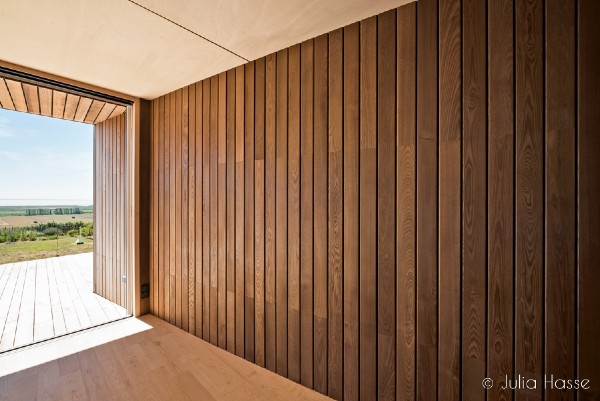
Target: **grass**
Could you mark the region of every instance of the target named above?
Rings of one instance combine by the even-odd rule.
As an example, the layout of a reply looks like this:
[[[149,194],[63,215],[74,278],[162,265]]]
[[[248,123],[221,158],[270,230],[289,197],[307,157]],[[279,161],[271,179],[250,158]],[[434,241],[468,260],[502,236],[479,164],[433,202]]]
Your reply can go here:
[[[0,243],[0,264],[12,263],[24,261],[40,259],[58,256],[62,256],[82,253],[93,252],[93,240],[88,238],[84,239],[85,244],[81,245],[75,245],[76,238],[67,236],[63,236],[58,238],[58,252],[57,249],[57,243],[56,239],[43,241],[39,239],[36,241],[19,241],[8,244],[4,243]]]
[[[33,226],[39,223],[43,223],[54,222],[58,223],[83,221],[84,222],[89,222],[93,221],[93,213],[82,213],[84,214],[68,215],[49,215],[27,216],[22,215],[2,216],[0,214],[0,229],[5,228],[23,227],[26,228]]]
[[[93,213],[93,206],[66,205],[61,206],[0,206],[0,216],[25,216],[26,212],[26,209],[51,208],[72,208],[79,207],[83,213]]]

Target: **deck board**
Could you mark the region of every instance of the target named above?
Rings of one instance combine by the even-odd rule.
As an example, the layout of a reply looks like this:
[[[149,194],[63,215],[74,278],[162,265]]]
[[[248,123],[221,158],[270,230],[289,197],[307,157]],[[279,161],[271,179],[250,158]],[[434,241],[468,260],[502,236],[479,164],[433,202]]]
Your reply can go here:
[[[8,351],[12,349],[120,319],[128,315],[126,309],[109,301],[93,292],[93,253],[82,254],[0,265],[0,352]]]

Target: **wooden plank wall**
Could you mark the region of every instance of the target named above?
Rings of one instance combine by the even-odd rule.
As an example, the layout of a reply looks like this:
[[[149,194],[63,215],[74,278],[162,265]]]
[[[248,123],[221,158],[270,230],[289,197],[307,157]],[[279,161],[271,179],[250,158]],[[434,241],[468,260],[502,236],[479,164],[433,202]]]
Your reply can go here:
[[[152,100],[152,222],[151,307],[152,313],[220,347],[338,400],[486,400],[481,381],[490,376],[497,384],[486,393],[490,400],[522,398],[574,400],[575,391],[544,390],[541,381],[544,373],[566,378],[583,377],[600,382],[599,369],[598,276],[600,165],[598,72],[600,68],[599,5],[594,0],[421,0],[318,37]],[[521,375],[539,380],[537,390],[502,390],[504,376]],[[598,389],[579,391],[579,399],[599,399]]]
[[[96,124],[125,112],[126,107],[124,106],[98,100],[58,90],[6,78],[0,77],[0,108],[74,121],[92,124]]]
[[[122,276],[127,275],[126,266],[126,188],[127,184],[126,179],[126,112],[115,117],[106,120],[94,126],[94,225],[95,229],[94,238],[94,292],[115,303],[127,308],[127,284],[122,281]]]

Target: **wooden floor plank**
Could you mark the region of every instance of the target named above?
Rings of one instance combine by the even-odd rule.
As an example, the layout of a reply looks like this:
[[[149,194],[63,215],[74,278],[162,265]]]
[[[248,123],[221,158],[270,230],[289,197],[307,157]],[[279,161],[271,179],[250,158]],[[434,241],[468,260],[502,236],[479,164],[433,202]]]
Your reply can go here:
[[[213,346],[155,317],[148,315],[139,319],[153,328],[10,375],[0,379],[0,395],[7,399],[48,400],[74,399],[81,400],[105,399],[110,400],[162,400],[166,399],[189,400],[197,399],[227,401],[232,400],[289,400],[324,401],[328,398]]]
[[[29,261],[25,263],[23,267],[25,275],[23,287],[22,297],[19,310],[18,320],[14,342],[14,347],[17,347],[29,344],[33,342],[35,299],[35,283],[36,279],[35,275],[36,263],[35,261]]]
[[[53,318],[50,295],[48,276],[48,267],[46,259],[43,259],[35,261],[35,269],[36,279],[35,294],[34,333],[34,340],[35,342],[50,338],[54,336]]]

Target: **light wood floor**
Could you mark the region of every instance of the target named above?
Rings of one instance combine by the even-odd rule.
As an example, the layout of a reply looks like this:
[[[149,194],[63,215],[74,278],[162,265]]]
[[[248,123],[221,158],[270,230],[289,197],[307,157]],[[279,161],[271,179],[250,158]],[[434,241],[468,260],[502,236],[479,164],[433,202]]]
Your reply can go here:
[[[326,397],[246,361],[199,339],[151,315],[146,315],[139,319],[153,327],[148,330],[16,373],[0,378],[0,400],[45,400],[126,400],[155,401],[200,400],[204,401],[297,400],[331,400]]]
[[[2,352],[119,319],[127,316],[127,310],[93,293],[93,253],[74,255],[9,264],[0,265],[0,352]]]

